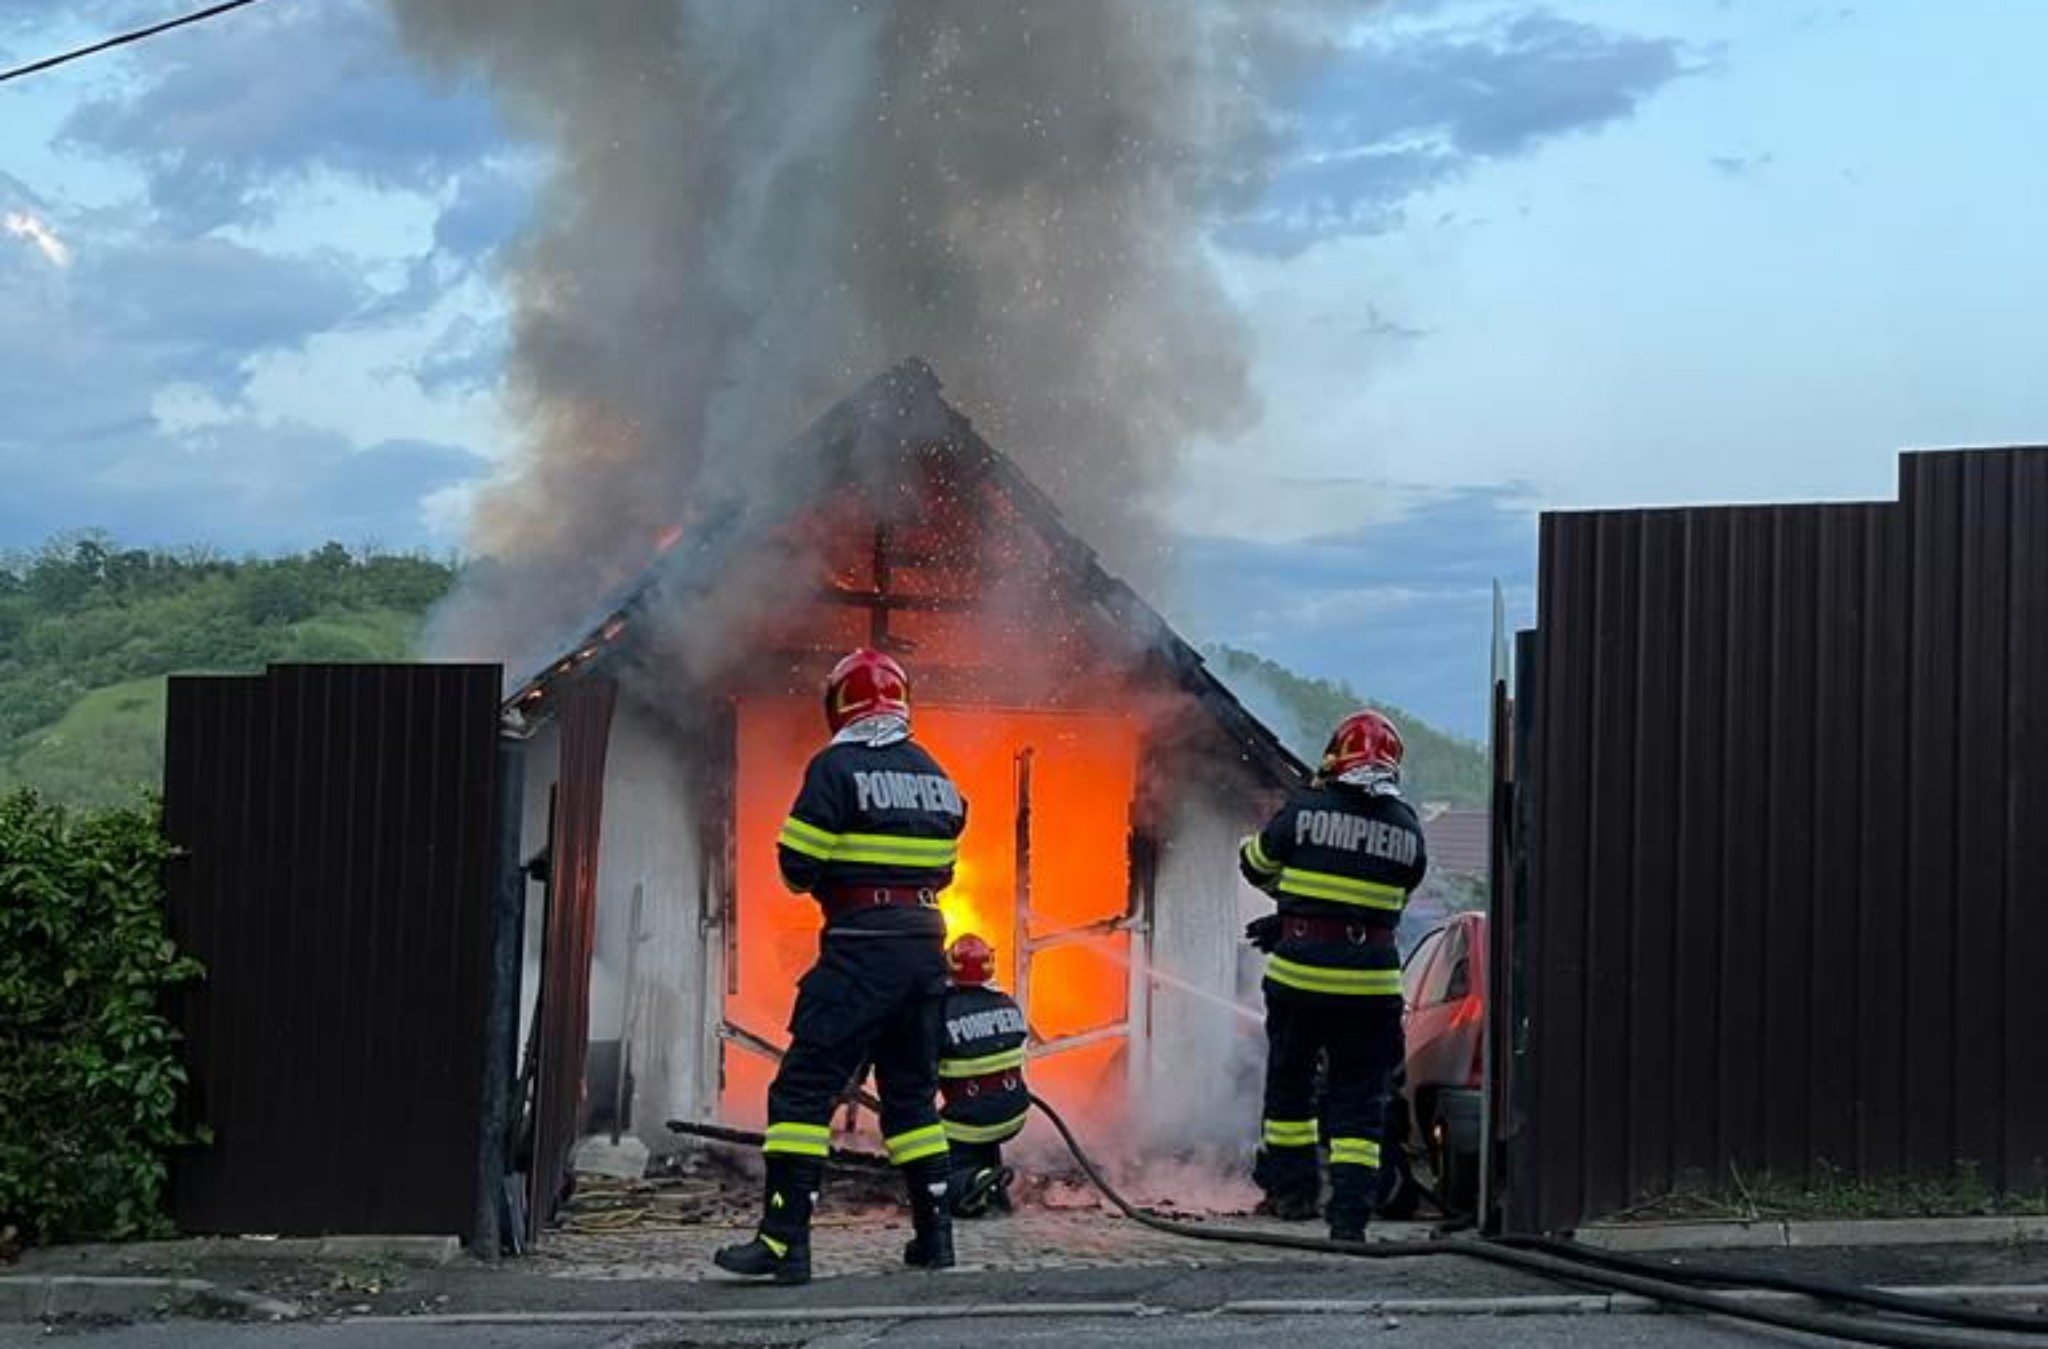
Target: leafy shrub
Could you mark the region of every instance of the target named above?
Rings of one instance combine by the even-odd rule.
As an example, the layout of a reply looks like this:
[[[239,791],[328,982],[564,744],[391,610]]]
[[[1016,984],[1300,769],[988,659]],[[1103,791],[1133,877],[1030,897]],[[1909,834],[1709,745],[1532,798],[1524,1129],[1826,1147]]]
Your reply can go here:
[[[0,798],[0,1233],[12,1226],[30,1243],[132,1238],[160,1233],[168,1227],[162,1205],[169,1149],[202,1140],[177,1122],[178,1093],[186,1077],[175,1052],[176,1033],[158,1009],[161,991],[199,975],[198,963],[178,955],[166,933],[161,868],[170,854],[153,805],[72,816],[23,790]]]

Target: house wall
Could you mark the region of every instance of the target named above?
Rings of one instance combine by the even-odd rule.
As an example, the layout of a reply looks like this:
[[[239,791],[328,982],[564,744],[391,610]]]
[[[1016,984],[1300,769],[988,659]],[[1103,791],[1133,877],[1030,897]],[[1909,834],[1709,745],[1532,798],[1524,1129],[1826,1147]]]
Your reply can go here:
[[[1264,795],[1230,774],[1192,779],[1170,811],[1159,860],[1149,963],[1149,1031],[1135,1071],[1143,1128],[1153,1145],[1168,1147],[1209,1145],[1256,1138],[1264,1055],[1263,1012],[1258,993],[1259,960],[1242,939],[1243,925],[1270,905],[1240,879],[1234,856],[1239,841],[1262,817]]]
[[[635,1079],[634,1132],[653,1149],[667,1142],[666,1120],[708,1118],[715,1104],[715,1002],[707,1013],[706,993],[717,955],[700,922],[699,841],[687,777],[688,758],[667,727],[641,704],[623,700],[614,727],[606,774],[606,806],[601,851],[595,961],[591,981],[590,1036],[595,1041],[621,1038],[623,1024],[632,1041],[631,1062]],[[632,989],[627,988],[634,888],[642,894],[638,955],[632,962]]]
[[[633,1132],[653,1150],[668,1146],[667,1119],[708,1119],[715,1110],[717,1073],[716,1000],[720,943],[708,940],[700,920],[698,838],[687,777],[688,759],[664,721],[633,699],[622,698],[614,719],[606,765],[594,955],[590,984],[589,1037],[593,1042],[619,1040],[623,1026],[630,1026],[634,1083]],[[548,792],[557,774],[559,735],[550,724],[528,741],[523,856],[530,857],[547,842]],[[521,1007],[521,1046],[525,1046],[538,987],[544,893],[542,885],[529,884]],[[642,888],[640,940],[630,999],[626,985],[634,887]]]

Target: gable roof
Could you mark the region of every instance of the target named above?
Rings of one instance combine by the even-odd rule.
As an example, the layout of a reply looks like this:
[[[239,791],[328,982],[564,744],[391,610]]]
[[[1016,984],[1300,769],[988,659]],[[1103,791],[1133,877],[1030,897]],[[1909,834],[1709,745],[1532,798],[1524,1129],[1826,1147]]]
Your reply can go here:
[[[940,381],[926,363],[912,358],[872,379],[770,457],[758,491],[732,493],[709,504],[684,541],[607,599],[557,656],[523,676],[502,705],[509,728],[524,731],[551,715],[549,688],[559,680],[604,667],[649,606],[709,595],[749,544],[789,521],[836,483],[886,480],[914,447],[943,444],[993,484],[1045,546],[1079,598],[1138,649],[1156,658],[1181,690],[1194,698],[1251,763],[1279,786],[1305,781],[1308,769],[1220,680],[1197,650],[1127,584],[1104,568],[1094,551],[1065,526],[1056,507],[1015,464],[981,437],[968,418],[942,398]]]

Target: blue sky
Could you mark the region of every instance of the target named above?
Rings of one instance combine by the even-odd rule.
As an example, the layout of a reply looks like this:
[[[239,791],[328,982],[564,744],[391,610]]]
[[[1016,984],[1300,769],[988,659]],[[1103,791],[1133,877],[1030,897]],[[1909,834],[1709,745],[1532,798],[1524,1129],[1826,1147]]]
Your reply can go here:
[[[1297,91],[1287,159],[1253,212],[1216,223],[1210,248],[1255,337],[1262,419],[1237,440],[1190,446],[1174,512],[1177,570],[1161,604],[1198,639],[1235,641],[1475,734],[1480,729],[1491,579],[1501,578],[1527,618],[1537,510],[1601,505],[1890,496],[1899,448],[2048,441],[2048,91],[2033,65],[2048,43],[2048,6],[2017,0],[1933,4],[1411,1],[1365,10],[1343,59]],[[496,397],[508,304],[494,260],[523,223],[538,167],[473,90],[426,81],[398,54],[382,9],[345,0],[279,1],[0,90],[0,548],[30,547],[56,530],[99,525],[137,542],[267,549],[343,541],[459,547],[466,494],[517,441],[517,422]],[[24,60],[168,9],[137,0],[70,6],[0,0],[0,56]]]

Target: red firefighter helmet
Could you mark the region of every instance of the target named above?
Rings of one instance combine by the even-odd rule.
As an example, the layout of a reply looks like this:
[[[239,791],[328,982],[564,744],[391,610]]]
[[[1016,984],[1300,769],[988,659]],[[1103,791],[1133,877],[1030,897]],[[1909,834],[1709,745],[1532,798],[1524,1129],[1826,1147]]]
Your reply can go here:
[[[950,977],[954,983],[967,986],[981,986],[990,982],[994,974],[995,953],[993,947],[978,935],[964,934],[952,942],[945,953]]]
[[[843,658],[831,671],[825,686],[825,712],[829,727],[835,733],[854,721],[876,714],[889,713],[907,717],[910,711],[907,675],[897,661],[885,654],[863,647]]]
[[[1327,776],[1338,776],[1353,769],[1367,766],[1395,770],[1400,768],[1405,750],[1401,735],[1390,719],[1377,711],[1367,709],[1354,712],[1338,723],[1326,746],[1321,765],[1321,772]]]

